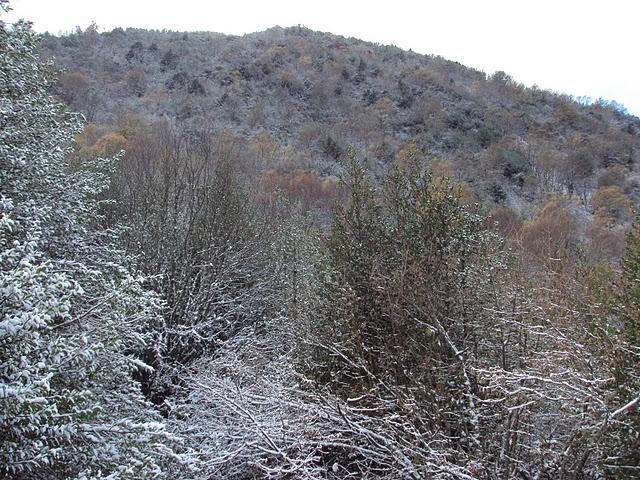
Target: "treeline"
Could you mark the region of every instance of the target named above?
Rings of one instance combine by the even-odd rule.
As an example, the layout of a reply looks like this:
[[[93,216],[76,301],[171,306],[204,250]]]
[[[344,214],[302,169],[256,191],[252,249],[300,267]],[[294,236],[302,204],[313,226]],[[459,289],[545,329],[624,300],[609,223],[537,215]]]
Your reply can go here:
[[[616,203],[601,193],[602,216],[620,223],[603,226],[621,245],[609,256],[577,237],[579,217],[570,198],[556,197],[527,222],[509,210],[489,210],[448,162],[409,143],[382,168],[367,153],[325,138],[320,145],[332,164],[331,176],[282,159],[288,150],[264,132],[250,139],[210,122],[191,123],[124,114],[112,127],[84,126],[50,94],[49,69],[36,59],[37,40],[27,25],[1,26],[0,90],[4,112],[1,133],[0,312],[1,475],[10,478],[423,478],[446,479],[553,478],[635,478],[639,469],[640,338],[639,308],[640,234],[636,225],[623,237],[620,226],[632,218],[628,196]]]

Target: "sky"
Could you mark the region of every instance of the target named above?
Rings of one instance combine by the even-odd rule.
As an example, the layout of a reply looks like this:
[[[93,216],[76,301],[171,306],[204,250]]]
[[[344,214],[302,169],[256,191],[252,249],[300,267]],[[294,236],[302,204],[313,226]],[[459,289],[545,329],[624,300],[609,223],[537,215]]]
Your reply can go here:
[[[469,0],[417,1],[395,0],[382,1],[336,0],[298,1],[281,0],[179,0],[9,0],[13,11],[4,18],[8,22],[22,17],[33,22],[35,31],[58,34],[96,23],[101,31],[121,27],[132,27],[186,31],[211,31],[240,35],[278,26],[303,25],[308,28],[383,44],[391,44],[420,53],[439,55],[490,74],[498,70],[506,71],[515,81],[580,97],[603,98],[623,104],[630,113],[640,117],[640,0]]]

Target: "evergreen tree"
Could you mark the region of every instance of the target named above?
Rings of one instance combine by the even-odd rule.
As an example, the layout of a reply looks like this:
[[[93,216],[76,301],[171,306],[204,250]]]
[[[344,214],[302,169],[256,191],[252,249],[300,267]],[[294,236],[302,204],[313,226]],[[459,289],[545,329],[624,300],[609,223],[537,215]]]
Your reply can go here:
[[[618,407],[609,417],[607,427],[612,453],[611,459],[607,466],[615,476],[632,479],[640,467],[640,217],[636,219],[627,235],[627,249],[622,261],[622,271],[617,291],[616,308],[620,322],[618,331],[612,335],[614,350],[613,354],[614,360],[615,390],[614,405]]]
[[[0,459],[0,476],[22,478],[162,478],[175,457],[170,447],[171,440],[132,378],[133,370],[148,368],[132,355],[146,344],[145,327],[156,319],[161,305],[157,296],[144,289],[143,280],[127,268],[127,257],[115,247],[116,232],[98,228],[100,219],[97,195],[106,187],[113,160],[100,159],[80,165],[69,165],[66,160],[74,134],[81,128],[81,118],[68,112],[49,92],[51,75],[49,66],[37,59],[37,37],[26,22],[10,26],[0,22],[0,257]]]
[[[477,446],[478,421],[475,382],[468,369],[476,350],[483,313],[483,286],[491,277],[488,253],[492,243],[483,226],[481,217],[461,202],[459,187],[447,179],[435,177],[416,159],[405,166],[394,166],[380,192],[374,189],[361,165],[353,159],[347,166],[345,183],[351,194],[349,204],[337,212],[335,224],[326,244],[325,265],[320,290],[316,357],[321,381],[330,385],[334,391],[350,396],[369,395],[374,391],[381,397],[402,398],[400,405],[419,404],[423,416],[430,417],[429,434],[457,438],[458,445]],[[403,411],[403,415],[414,415],[408,411]]]

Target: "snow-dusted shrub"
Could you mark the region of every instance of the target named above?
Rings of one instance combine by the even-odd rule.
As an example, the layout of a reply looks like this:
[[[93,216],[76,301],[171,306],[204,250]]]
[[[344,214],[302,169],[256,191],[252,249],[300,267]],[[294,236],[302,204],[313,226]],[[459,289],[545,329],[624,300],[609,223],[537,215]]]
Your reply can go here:
[[[455,452],[443,447],[443,438],[436,435],[426,435],[413,423],[420,418],[419,412],[410,413],[416,401],[398,390],[398,396],[388,395],[384,397],[366,396],[344,399],[333,394],[297,372],[295,366],[295,331],[290,320],[280,319],[269,325],[270,335],[261,335],[250,329],[241,332],[212,358],[198,362],[187,381],[188,387],[183,398],[175,399],[173,427],[187,438],[192,449],[197,451],[202,461],[202,478],[223,478],[246,479],[252,478],[341,479],[345,478],[420,479],[475,478],[469,468],[455,464]]]
[[[178,458],[171,448],[173,440],[145,400],[132,377],[133,370],[148,368],[131,355],[145,344],[145,327],[156,320],[161,301],[143,287],[143,280],[127,268],[127,257],[114,246],[116,232],[99,229],[100,219],[96,195],[106,187],[112,160],[98,160],[80,165],[69,165],[66,160],[74,134],[80,128],[82,119],[65,111],[64,107],[48,93],[50,73],[48,66],[40,62],[36,54],[37,39],[26,22],[9,26],[0,22],[0,405],[0,477],[37,478],[164,478]]]

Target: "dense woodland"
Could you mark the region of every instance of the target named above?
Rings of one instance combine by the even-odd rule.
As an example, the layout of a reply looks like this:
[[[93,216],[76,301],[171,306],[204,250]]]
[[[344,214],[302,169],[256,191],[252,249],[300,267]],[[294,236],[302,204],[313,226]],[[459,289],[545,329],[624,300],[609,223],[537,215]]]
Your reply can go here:
[[[20,479],[259,479],[628,479],[640,476],[640,227],[633,219],[640,200],[640,121],[614,102],[580,100],[521,85],[502,72],[489,76],[451,61],[296,27],[236,37],[216,33],[122,30],[100,33],[95,25],[63,36],[36,36],[27,24],[0,26],[0,477]]]

